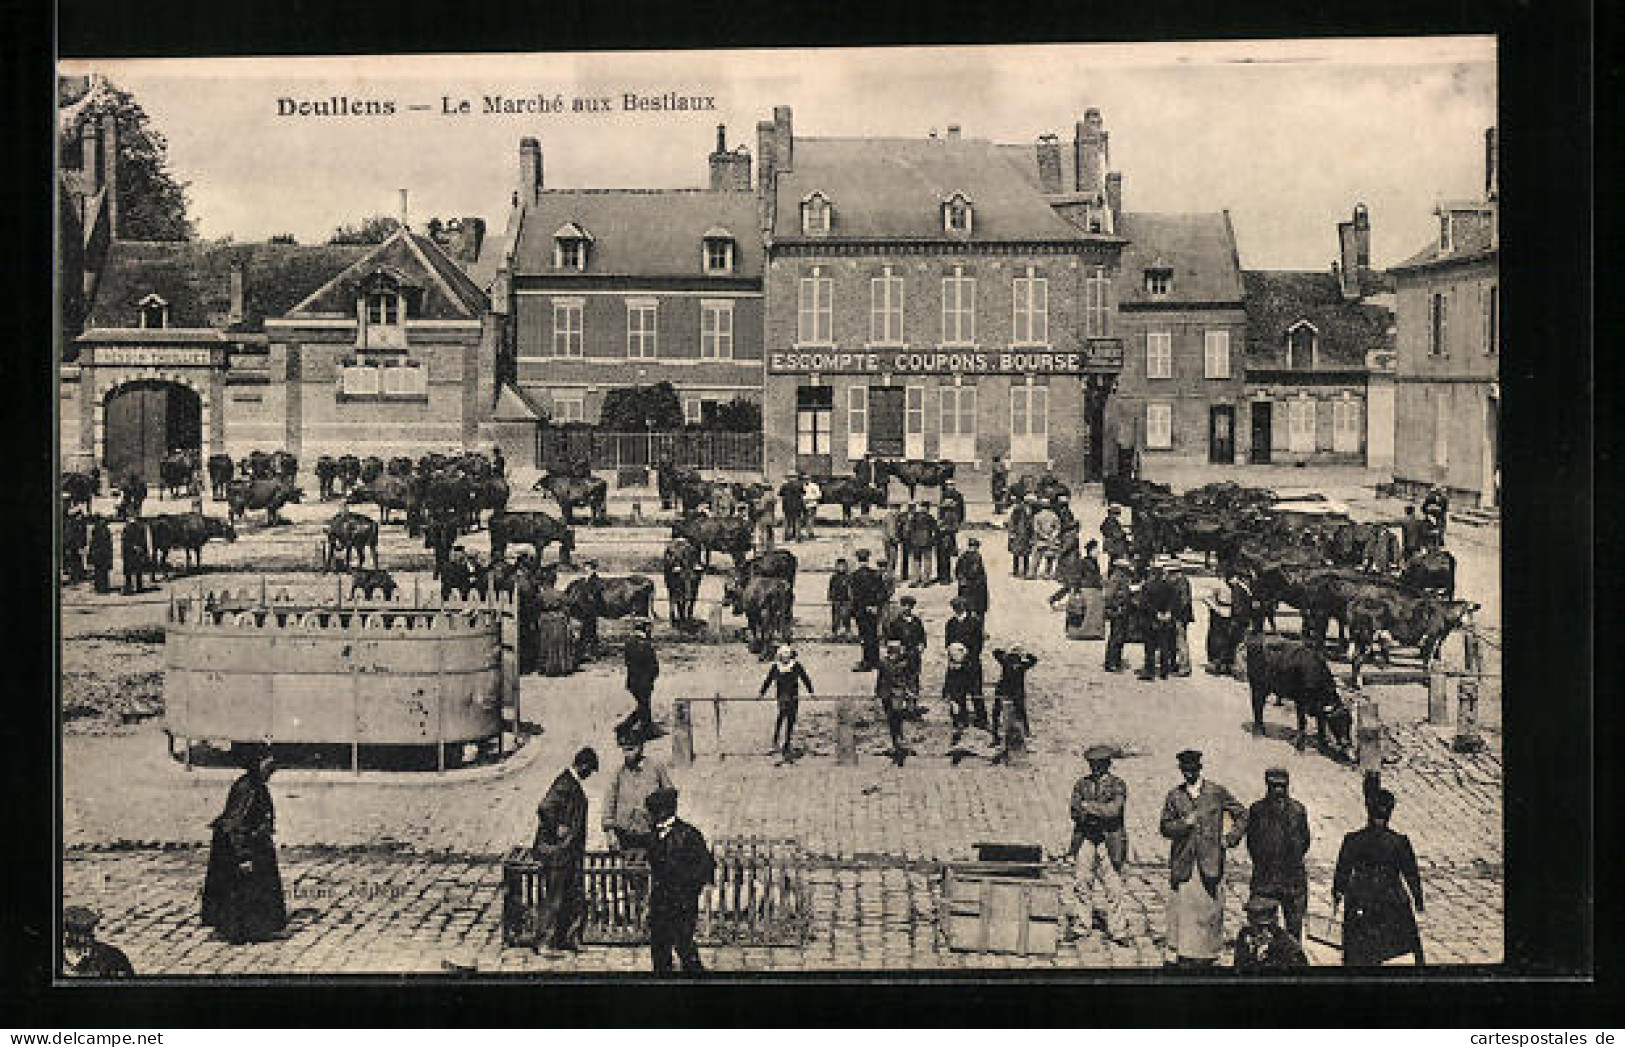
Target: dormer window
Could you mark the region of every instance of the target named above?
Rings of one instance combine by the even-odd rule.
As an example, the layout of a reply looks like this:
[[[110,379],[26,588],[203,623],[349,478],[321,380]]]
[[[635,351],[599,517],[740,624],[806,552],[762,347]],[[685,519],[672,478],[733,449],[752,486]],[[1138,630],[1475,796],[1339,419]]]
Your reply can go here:
[[[1451,214],[1447,211],[1440,211],[1439,216],[1440,223],[1439,238],[1439,251],[1444,252],[1452,251],[1451,221]]]
[[[554,234],[555,248],[554,267],[561,269],[574,269],[578,271],[585,271],[590,245],[594,240],[588,232],[572,221],[559,228]]]
[[[957,193],[942,203],[942,211],[944,231],[950,234],[969,235],[972,230],[973,217],[971,201],[962,194]]]
[[[406,321],[420,314],[422,289],[411,284],[405,274],[397,270],[381,268],[372,272],[360,284],[357,305],[358,316],[357,347],[364,350],[404,350],[406,346]]]
[[[1144,270],[1144,286],[1147,293],[1154,296],[1165,296],[1170,293],[1173,274],[1171,267],[1160,265],[1155,265]]]
[[[163,329],[168,327],[168,302],[154,293],[146,296],[138,304],[140,316],[140,327],[145,328]]]
[[[713,227],[704,234],[703,241],[703,260],[704,272],[709,275],[727,275],[733,273],[735,240],[731,233],[725,229]]]
[[[1288,329],[1286,336],[1286,364],[1289,369],[1310,369],[1316,366],[1318,354],[1318,330],[1308,320],[1301,320]]]
[[[814,192],[801,202],[802,232],[808,235],[825,235],[831,230],[832,210],[830,202],[820,193]]]
[[[367,294],[365,304],[368,325],[398,325],[401,321],[403,313],[401,298],[399,294],[391,290],[380,290]]]

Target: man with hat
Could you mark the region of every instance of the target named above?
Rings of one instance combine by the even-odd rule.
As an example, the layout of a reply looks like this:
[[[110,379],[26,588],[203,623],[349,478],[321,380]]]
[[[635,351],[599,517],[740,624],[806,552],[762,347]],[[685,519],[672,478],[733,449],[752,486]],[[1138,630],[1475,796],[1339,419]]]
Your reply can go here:
[[[150,553],[149,524],[138,516],[132,516],[123,526],[120,537],[122,565],[125,580],[122,592],[126,595],[137,594],[145,590],[144,576],[148,568],[148,561]]]
[[[1248,922],[1238,933],[1235,945],[1233,964],[1234,970],[1255,972],[1286,968],[1301,968],[1309,965],[1300,942],[1276,923],[1277,901],[1273,898],[1254,895],[1244,905]]]
[[[114,559],[112,536],[107,520],[99,514],[92,514],[88,553],[88,558],[93,578],[94,588],[97,593],[105,594],[111,591],[109,578]]]
[[[1179,612],[1179,590],[1161,567],[1152,567],[1140,594],[1141,613],[1145,627],[1144,664],[1138,678],[1142,680],[1165,679],[1175,670],[1176,654],[1176,617]]]
[[[618,724],[617,731],[636,732],[642,738],[652,737],[654,730],[651,711],[652,692],[660,672],[659,658],[651,639],[651,621],[643,616],[634,620],[632,633],[624,645],[623,652],[626,670],[626,686],[635,702],[634,709]]]
[[[605,796],[601,826],[613,850],[646,850],[651,842],[653,825],[644,804],[647,797],[658,789],[672,788],[672,780],[666,767],[645,756],[644,740],[639,731],[617,728],[617,743],[623,754],[623,765],[615,772]]]
[[[947,486],[952,481],[945,481],[943,500],[938,507],[938,519],[935,539],[936,583],[946,585],[954,581],[954,562],[959,553],[957,537],[959,527],[963,520],[963,501],[961,495],[957,514],[947,497],[949,493],[957,494]]]
[[[1131,553],[1126,533],[1121,520],[1121,507],[1114,504],[1108,506],[1107,514],[1102,523],[1100,529],[1109,563],[1128,558]]]
[[[970,537],[966,551],[958,559],[954,569],[959,598],[966,603],[972,614],[982,617],[986,615],[989,605],[989,596],[986,569],[980,549],[980,538]]]
[[[896,506],[882,518],[881,530],[884,556],[887,570],[899,572],[899,576],[906,581],[908,574],[907,554],[904,550],[903,540],[914,504]]]
[[[995,515],[1004,513],[1008,503],[1009,493],[1009,468],[999,455],[995,455],[992,459],[990,470],[990,492]]]
[[[133,977],[135,973],[131,964],[124,952],[116,947],[96,939],[94,930],[100,920],[100,914],[85,906],[69,906],[63,910],[62,972],[68,978],[116,978]]]
[[[805,489],[801,481],[799,473],[792,473],[787,475],[778,492],[785,522],[785,531],[784,536],[786,542],[797,542],[802,541],[805,511]]]
[[[888,598],[886,580],[870,563],[871,552],[866,548],[859,548],[854,554],[859,566],[852,572],[848,587],[853,616],[860,636],[862,655],[860,662],[854,667],[854,671],[871,671],[879,666],[879,622],[880,610]]]
[[[938,522],[926,506],[911,502],[903,539],[909,565],[910,583],[914,588],[932,585],[934,560],[939,530]]]
[[[263,940],[283,930],[288,920],[274,839],[275,809],[267,783],[276,767],[270,747],[264,744],[233,745],[233,752],[245,772],[231,785],[224,810],[212,823],[212,838],[201,902],[201,923],[216,928],[232,944]]]
[[[847,559],[843,557],[838,557],[828,580],[826,594],[830,609],[830,637],[850,636],[853,622],[851,584],[852,578]]]
[[[983,695],[985,685],[982,660],[986,637],[983,617],[972,612],[969,602],[957,596],[951,603],[953,614],[944,625],[944,645],[961,644],[965,649],[968,675],[966,692],[974,708],[973,723],[977,728],[987,728],[988,720]]]
[[[581,626],[580,639],[580,649],[583,660],[591,660],[600,654],[600,643],[598,631],[598,619],[604,608],[604,581],[598,573],[598,561],[590,559],[583,564],[587,574],[581,580],[580,594],[578,607],[584,611],[578,618]]]
[[[964,524],[966,519],[966,504],[964,496],[950,477],[942,481],[939,503],[939,512],[944,526],[949,526],[956,530]]]
[[[674,970],[673,953],[685,974],[703,974],[704,967],[694,941],[700,895],[715,875],[715,860],[700,830],[677,817],[678,790],[668,786],[651,792],[644,803],[654,831],[648,854],[650,885],[648,920],[653,970],[657,974],[668,974]]]
[[[1138,588],[1132,567],[1127,560],[1114,560],[1110,564],[1103,598],[1107,629],[1104,669],[1109,672],[1125,672],[1122,653],[1124,645],[1129,641],[1132,626],[1137,614]]]
[[[531,851],[536,860],[546,865],[545,884],[536,947],[555,953],[579,951],[585,921],[584,878],[588,801],[583,784],[600,766],[595,750],[586,746],[577,752],[570,765],[556,777],[537,809],[538,824]]]
[[[1305,857],[1312,841],[1305,807],[1289,795],[1289,772],[1282,767],[1273,767],[1264,772],[1266,795],[1250,806],[1246,830],[1247,848],[1252,861],[1251,892],[1254,897],[1279,900],[1287,930],[1294,939],[1301,942],[1308,890]]]
[[[927,643],[926,633],[922,622],[915,613],[916,599],[911,595],[904,595],[899,601],[899,612],[886,627],[885,634],[886,639],[899,641],[908,660],[910,688],[907,704],[908,713],[911,718],[918,718],[921,714],[918,702],[923,651]]]
[[[1166,574],[1175,596],[1175,606],[1173,616],[1173,648],[1174,674],[1181,677],[1189,677],[1192,673],[1188,639],[1188,626],[1194,622],[1193,594],[1189,580],[1184,571],[1176,568]]]
[[[1011,576],[1020,578],[1029,577],[1034,539],[1032,517],[1037,507],[1037,496],[1027,492],[1012,508],[1006,523],[1008,538],[1008,548],[1011,555]]]
[[[85,581],[86,573],[83,553],[88,541],[88,528],[85,515],[78,505],[65,504],[62,526],[62,548],[63,562],[67,572],[67,582],[74,584]]]
[[[888,638],[880,658],[876,680],[876,695],[880,702],[887,724],[892,747],[890,755],[895,765],[901,768],[909,751],[906,747],[903,728],[904,712],[911,690],[909,659],[900,639]]]
[[[1211,966],[1218,958],[1222,942],[1224,851],[1237,845],[1247,831],[1248,809],[1237,801],[1224,786],[1204,779],[1201,752],[1186,749],[1176,755],[1183,782],[1168,791],[1159,825],[1161,835],[1170,841],[1169,878],[1171,893],[1167,907],[1167,942],[1179,966]],[[1226,833],[1223,822],[1227,814],[1232,825]]]
[[[1116,750],[1109,746],[1096,743],[1084,752],[1090,772],[1076,780],[1071,796],[1070,811],[1074,825],[1068,856],[1074,859],[1074,875],[1070,900],[1072,913],[1071,938],[1087,935],[1093,927],[1093,913],[1103,912],[1107,934],[1113,942],[1121,944],[1125,937],[1121,872],[1126,861],[1127,843],[1123,817],[1127,793],[1126,784],[1109,770]]]

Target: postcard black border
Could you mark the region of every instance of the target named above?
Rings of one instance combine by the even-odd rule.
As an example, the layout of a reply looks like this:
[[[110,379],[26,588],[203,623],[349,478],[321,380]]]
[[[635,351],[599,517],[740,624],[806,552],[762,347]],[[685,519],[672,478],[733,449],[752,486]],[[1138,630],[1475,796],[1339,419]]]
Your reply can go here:
[[[64,57],[212,54],[425,53],[697,47],[1059,42],[1492,33],[1500,37],[1502,176],[1504,257],[1502,279],[1506,318],[1503,549],[1506,616],[1507,964],[1476,981],[1343,980],[1331,971],[1294,987],[1246,985],[1229,978],[1163,985],[1160,973],[1036,981],[1031,971],[964,981],[890,975],[658,986],[640,979],[486,985],[411,978],[411,990],[342,978],[255,987],[50,988],[46,977],[56,905],[51,840],[52,714],[55,609],[44,508],[52,503],[51,445],[8,466],[5,573],[13,626],[5,645],[19,669],[13,707],[0,721],[7,823],[0,924],[8,974],[0,985],[4,1023],[42,1026],[523,1025],[1323,1025],[1619,1025],[1612,954],[1592,954],[1593,855],[1613,856],[1613,766],[1604,759],[1589,778],[1594,739],[1614,739],[1612,701],[1591,705],[1591,391],[1592,12],[1584,2],[1416,4],[1389,1],[1086,6],[1044,0],[1018,10],[1005,5],[798,5],[485,3],[455,8],[420,0],[336,4],[176,1],[157,6],[98,0],[65,4],[55,13]],[[14,250],[7,263],[13,338],[0,363],[8,388],[38,390],[8,414],[18,434],[49,434],[55,393],[50,314],[50,145],[54,99],[49,11],[8,0],[10,119],[42,146],[32,166],[14,165],[4,218]],[[26,607],[40,607],[41,641],[25,636]],[[1613,695],[1615,657],[1601,659],[1603,695]],[[1617,926],[1617,903],[1596,911]]]

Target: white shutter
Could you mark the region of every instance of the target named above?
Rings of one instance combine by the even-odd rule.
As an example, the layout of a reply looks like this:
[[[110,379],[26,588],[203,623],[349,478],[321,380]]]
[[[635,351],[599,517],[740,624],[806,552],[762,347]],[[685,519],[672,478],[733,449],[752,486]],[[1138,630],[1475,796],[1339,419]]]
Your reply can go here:
[[[847,401],[847,459],[854,461],[862,459],[867,451],[868,387],[861,385],[853,385],[848,388]]]
[[[1149,449],[1170,449],[1172,445],[1172,409],[1170,404],[1163,402],[1148,402],[1146,406],[1146,444]]]

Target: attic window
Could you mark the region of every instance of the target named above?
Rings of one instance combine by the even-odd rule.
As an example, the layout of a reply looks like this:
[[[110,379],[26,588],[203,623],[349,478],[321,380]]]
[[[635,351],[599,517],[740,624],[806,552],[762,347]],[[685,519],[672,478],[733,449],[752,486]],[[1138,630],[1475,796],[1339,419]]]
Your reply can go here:
[[[554,234],[555,247],[554,260],[554,268],[584,271],[587,263],[589,245],[592,241],[591,235],[572,221],[559,228]]]
[[[167,328],[168,324],[168,302],[154,293],[146,296],[138,304],[140,315],[140,327],[145,328],[154,328],[158,329]]]
[[[1452,249],[1451,242],[1451,217],[1448,211],[1440,211],[1439,216],[1440,221],[1439,244],[1439,251],[1448,252]]]
[[[962,194],[957,193],[942,204],[944,231],[951,234],[968,235],[972,230],[973,218],[971,202]]]
[[[401,296],[394,291],[380,290],[366,294],[366,316],[368,325],[397,325],[401,322],[404,311]]]
[[[1286,361],[1288,369],[1310,369],[1318,363],[1318,330],[1308,320],[1301,320],[1286,331]]]
[[[733,273],[735,241],[731,233],[724,229],[712,228],[703,237],[703,260],[704,272],[710,275],[727,275]]]
[[[1147,293],[1156,296],[1166,296],[1171,290],[1173,273],[1171,267],[1155,266],[1144,269],[1144,285]]]
[[[828,200],[820,193],[815,192],[802,201],[801,207],[802,229],[804,234],[826,234],[830,231],[832,209]]]

